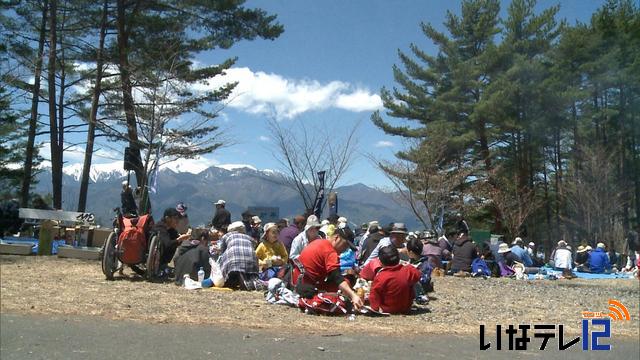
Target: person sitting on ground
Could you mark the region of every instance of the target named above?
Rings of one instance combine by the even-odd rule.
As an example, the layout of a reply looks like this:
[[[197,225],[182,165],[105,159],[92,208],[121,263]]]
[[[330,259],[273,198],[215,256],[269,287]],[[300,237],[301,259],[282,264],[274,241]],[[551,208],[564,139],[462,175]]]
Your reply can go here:
[[[176,210],[180,213],[181,217],[176,228],[179,234],[186,234],[188,231],[190,227],[189,219],[187,213],[186,214],[187,208],[187,207],[183,202],[179,202],[176,206]]]
[[[221,199],[215,202],[216,211],[211,223],[213,228],[217,230],[225,232],[227,231],[227,227],[231,222],[231,215],[229,211],[225,209],[226,203],[224,200]]]
[[[534,265],[532,260],[528,252],[524,247],[524,242],[521,237],[516,237],[512,243],[511,250],[512,253],[517,256],[520,260],[519,262],[523,263],[527,267],[531,267]]]
[[[598,243],[595,250],[592,251],[589,257],[589,268],[592,273],[603,273],[611,271],[611,265],[610,260],[607,254],[605,249],[606,247],[604,243]]]
[[[503,242],[499,244],[497,252],[500,256],[498,261],[498,265],[500,270],[500,276],[505,277],[514,275],[515,271],[513,267],[516,263],[519,263],[519,259],[516,255],[512,253],[512,249],[505,243]]]
[[[248,235],[255,239],[254,240],[258,238],[254,228],[253,228],[252,224],[252,220],[253,214],[248,210],[245,211],[241,213],[241,220],[245,226],[245,230],[244,232],[247,236]]]
[[[251,226],[253,230],[252,234],[246,234],[252,236],[257,243],[261,237],[262,239],[263,232],[262,225],[262,221],[260,217],[256,215],[254,215],[251,220]]]
[[[152,231],[158,236],[159,246],[159,269],[161,273],[160,276],[170,275],[171,270],[168,266],[175,254],[177,249],[181,242],[190,238],[190,233],[179,235],[176,229],[181,215],[175,208],[167,208],[164,212],[162,219],[158,222],[154,224]]]
[[[626,236],[624,245],[623,254],[626,256],[623,260],[625,264],[623,271],[633,271],[635,267],[637,260],[640,260],[640,237],[638,231],[630,230]],[[637,229],[640,231],[640,224]]]
[[[371,308],[377,311],[396,314],[408,313],[415,297],[414,286],[420,280],[421,274],[419,270],[410,265],[406,266],[399,264],[400,258],[398,250],[396,246],[390,245],[380,247],[378,257],[383,267],[375,276],[371,289],[369,299]]]
[[[454,274],[460,272],[471,272],[471,265],[474,259],[479,256],[477,247],[471,240],[467,232],[461,232],[456,240],[455,240],[452,253],[451,268],[450,272]]]
[[[258,278],[259,271],[257,258],[255,253],[254,239],[244,233],[245,229],[244,225],[241,221],[237,221],[228,225],[228,231],[218,242],[219,250],[221,254],[218,260],[225,283],[225,287],[236,288],[243,290],[264,290],[265,286]]]
[[[369,257],[365,263],[365,264],[373,259],[378,257],[379,249],[386,246],[393,245],[398,249],[400,253],[406,255],[406,250],[405,245],[406,241],[407,231],[406,227],[404,223],[394,223],[391,229],[389,237],[386,237],[380,240],[378,244]]]
[[[278,240],[283,244],[288,253],[290,253],[292,244],[294,239],[304,228],[306,220],[302,215],[295,216],[292,224],[281,230],[278,236]]]
[[[557,245],[556,249],[554,251],[553,261],[554,263],[554,269],[562,271],[565,270],[571,270],[573,264],[572,257],[572,252],[567,248],[567,244],[564,240],[560,240]]]
[[[354,234],[348,227],[336,229],[335,233],[327,239],[318,239],[309,243],[302,251],[298,258],[294,262],[293,273],[292,280],[296,286],[296,290],[300,296],[307,298],[312,298],[318,292],[327,292],[334,293],[341,289],[343,294],[349,298],[356,309],[360,309],[363,305],[362,299],[351,289],[351,285],[341,274],[338,254],[344,252],[347,248],[356,249],[355,245],[353,244]],[[310,215],[307,221],[307,226],[319,226],[316,216],[313,220]]]
[[[454,238],[455,236],[455,232],[451,233],[449,233],[448,236],[443,233],[438,239],[438,245],[442,250],[443,256],[443,260],[450,260],[451,258],[451,254],[453,247],[453,246],[449,240],[449,237]]]
[[[429,261],[429,257],[424,255],[423,247],[423,242],[418,239],[409,239],[407,242],[407,253],[410,260],[410,264],[419,270],[421,274],[420,281],[415,286],[415,299],[418,304],[425,304],[429,301],[427,293],[433,291],[433,285],[431,281],[431,273],[434,268]]]
[[[430,265],[434,268],[442,268],[442,260],[444,256],[448,256],[449,254],[447,250],[443,256],[443,250],[438,245],[438,241],[434,232],[428,230],[420,233],[420,240],[423,245],[422,251],[421,255],[426,257]]]
[[[210,277],[211,270],[211,266],[209,262],[209,235],[207,231],[205,231],[199,234],[198,238],[194,238],[190,240],[184,240],[177,249],[176,256],[174,260],[175,268],[175,281],[176,285],[183,285],[184,279],[184,275],[188,273],[192,280],[197,280],[198,276],[197,275],[200,268],[202,268],[205,274],[205,279]]]
[[[574,264],[578,271],[582,272],[589,271],[589,254],[586,246],[582,245],[581,245],[577,248],[575,256],[574,263]]]
[[[369,235],[364,239],[362,244],[361,244],[358,256],[358,262],[360,266],[363,266],[373,251],[377,246],[381,239],[382,239],[389,235],[386,231],[387,229],[390,234],[393,224],[387,226],[386,230],[379,226],[377,223],[370,225],[369,230]]]
[[[274,223],[267,223],[264,227],[263,235],[261,241],[256,250],[256,254],[259,263],[259,267],[261,271],[260,275],[260,279],[266,281],[276,276],[281,266],[285,265],[288,260],[288,255],[284,246],[278,239],[278,226]]]
[[[313,241],[319,238],[319,229],[321,226],[316,215],[311,215],[306,219],[306,224],[303,231],[298,234],[292,241],[291,250],[289,254],[289,258],[293,260],[300,256],[301,253],[306,246]]]

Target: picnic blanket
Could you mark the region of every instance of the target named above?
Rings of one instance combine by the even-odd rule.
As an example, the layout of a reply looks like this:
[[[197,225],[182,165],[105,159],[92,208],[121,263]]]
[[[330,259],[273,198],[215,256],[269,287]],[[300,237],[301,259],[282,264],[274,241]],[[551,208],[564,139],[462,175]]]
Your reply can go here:
[[[574,270],[573,272],[577,278],[588,279],[632,279],[634,278],[631,273],[608,273],[610,274],[603,273],[599,274],[583,272],[579,272]],[[545,279],[548,279],[548,276],[551,275],[559,276],[563,273],[560,271],[546,269],[546,274]],[[529,274],[528,276],[529,280],[534,280],[536,275],[537,274]]]

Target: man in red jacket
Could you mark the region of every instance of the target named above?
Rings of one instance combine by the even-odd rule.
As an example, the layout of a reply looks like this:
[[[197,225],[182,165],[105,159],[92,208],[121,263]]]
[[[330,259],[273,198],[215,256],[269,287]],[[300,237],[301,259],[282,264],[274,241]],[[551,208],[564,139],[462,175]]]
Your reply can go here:
[[[373,281],[369,299],[371,308],[377,311],[388,313],[408,313],[415,297],[414,286],[419,280],[421,276],[420,271],[411,265],[405,266],[399,264],[399,253],[395,246],[385,246],[379,250],[379,259],[384,267],[378,272]]]
[[[318,239],[311,242],[305,247],[297,259],[304,268],[304,274],[301,279],[301,284],[313,288],[315,293],[320,292],[336,292],[340,289],[343,294],[350,298],[356,310],[362,307],[363,303],[359,296],[353,291],[348,281],[341,275],[340,270],[339,254],[343,252],[348,248],[354,249],[356,248],[353,242],[354,234],[347,226],[343,228],[337,228],[334,234],[327,239]],[[292,279],[296,282],[300,275],[300,268],[294,267],[293,275]],[[301,292],[297,289],[300,295],[306,297]]]

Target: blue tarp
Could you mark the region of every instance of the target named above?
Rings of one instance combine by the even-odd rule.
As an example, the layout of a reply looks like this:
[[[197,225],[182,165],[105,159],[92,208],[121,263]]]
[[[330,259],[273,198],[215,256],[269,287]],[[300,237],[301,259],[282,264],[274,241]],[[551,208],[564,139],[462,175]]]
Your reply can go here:
[[[577,278],[588,279],[630,279],[630,273],[613,273],[607,274],[605,273],[599,274],[583,272],[579,272],[574,270],[572,274],[575,274]],[[547,274],[544,279],[548,279],[548,275],[554,275],[559,276],[563,273],[555,270],[545,269]],[[535,274],[529,274],[529,280],[535,279]]]

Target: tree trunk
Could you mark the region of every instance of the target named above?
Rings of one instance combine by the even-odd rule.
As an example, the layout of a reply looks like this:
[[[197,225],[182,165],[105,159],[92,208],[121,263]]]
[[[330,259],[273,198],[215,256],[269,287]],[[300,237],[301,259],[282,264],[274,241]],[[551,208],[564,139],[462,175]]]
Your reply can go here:
[[[51,154],[53,205],[54,209],[61,209],[62,176],[61,169],[61,144],[58,143],[58,127],[56,109],[56,86],[55,82],[56,68],[56,59],[57,39],[56,28],[57,24],[56,20],[57,12],[57,0],[52,0],[50,6],[50,21],[48,75],[49,105],[50,142]]]
[[[130,76],[130,70],[128,60],[128,31],[126,27],[126,10],[125,0],[117,0],[117,23],[118,35],[117,39],[120,77],[123,96],[123,104],[127,126],[127,130],[129,139],[129,146],[138,159],[140,156],[140,147],[138,139],[136,118],[135,117],[135,106],[132,94],[132,88]],[[134,170],[138,186],[145,187],[144,180],[144,169],[137,163]]]
[[[89,119],[87,138],[83,167],[80,184],[80,190],[78,204],[78,212],[86,212],[86,207],[89,178],[94,145],[96,122],[99,100],[101,93],[101,82],[103,71],[103,52],[106,33],[107,22],[108,0],[105,0],[103,8],[100,32],[99,45],[96,56],[96,73],[94,90],[92,96],[92,101]]]
[[[46,34],[46,28],[48,5],[48,0],[43,1],[42,15],[38,47],[38,52],[34,74],[34,83],[32,93],[31,115],[30,117],[24,169],[24,178],[22,179],[21,196],[21,207],[27,207],[29,202],[29,196],[32,177],[32,170],[36,131],[37,126],[41,76],[44,52],[44,46]]]

